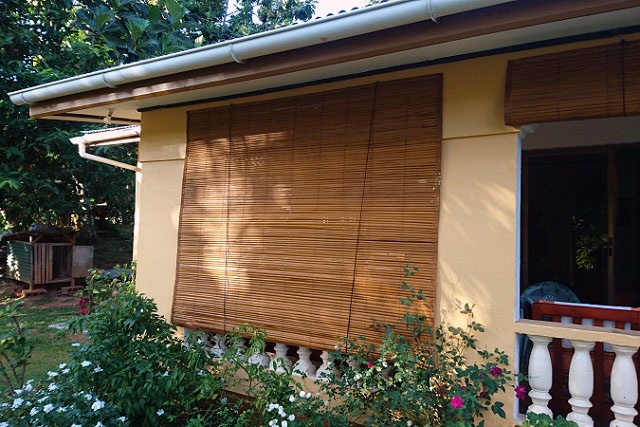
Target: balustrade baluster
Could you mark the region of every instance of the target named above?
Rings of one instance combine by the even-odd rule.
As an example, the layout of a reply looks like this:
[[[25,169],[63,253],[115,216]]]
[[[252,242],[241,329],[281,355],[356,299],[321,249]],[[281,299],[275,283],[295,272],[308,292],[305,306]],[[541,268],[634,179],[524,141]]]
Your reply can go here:
[[[274,370],[278,373],[283,373],[287,370],[291,368],[292,364],[291,360],[287,357],[288,345],[280,343],[275,343],[275,357],[270,364],[269,369]]]
[[[224,334],[218,333],[214,335],[213,340],[213,345],[210,350],[210,352],[216,355],[214,356],[219,358],[226,349],[227,347],[225,342],[225,338]]]
[[[294,366],[294,370],[305,374],[309,378],[314,378],[316,374],[316,368],[310,360],[311,350],[305,347],[299,347],[298,352],[299,359]]]
[[[532,400],[532,404],[528,407],[527,412],[546,414],[552,417],[553,415],[548,406],[551,396],[549,393],[552,385],[552,367],[550,354],[548,349],[548,345],[553,339],[546,337],[529,335],[529,339],[533,342],[533,346],[530,357],[528,375],[531,389],[529,395]]]
[[[328,376],[333,372],[335,372],[332,361],[330,361],[330,355],[328,351],[322,351],[320,356],[322,363],[316,372],[316,379],[324,381],[328,381]]]
[[[569,391],[571,395],[569,402],[572,408],[572,412],[568,414],[567,419],[575,422],[581,427],[590,427],[594,425],[593,420],[588,414],[589,409],[593,406],[590,400],[593,393],[594,383],[594,373],[590,355],[590,351],[594,348],[595,343],[576,340],[569,341],[575,350],[571,360],[569,371]]]
[[[631,347],[615,345],[611,345],[612,350],[615,352],[616,356],[612,367],[610,380],[611,390],[610,394],[614,403],[610,410],[614,413],[614,420],[610,422],[610,427],[636,427],[633,421],[638,412],[634,407],[638,399],[638,386],[637,373],[632,358],[633,354],[637,351],[637,347]]]

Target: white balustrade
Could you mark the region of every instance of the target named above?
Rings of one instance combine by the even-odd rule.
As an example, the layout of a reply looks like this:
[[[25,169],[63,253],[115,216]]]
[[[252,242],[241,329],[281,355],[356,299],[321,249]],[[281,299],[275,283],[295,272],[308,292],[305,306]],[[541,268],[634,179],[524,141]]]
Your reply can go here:
[[[253,353],[248,356],[247,361],[252,364],[265,366],[265,367],[269,366],[270,361],[270,357],[263,351],[261,352],[256,349]]]
[[[610,380],[610,393],[613,403],[611,410],[615,418],[610,423],[610,427],[638,427],[632,422],[638,413],[635,408],[638,398],[638,377],[632,357],[639,348],[611,344],[610,347],[615,354]],[[574,350],[569,369],[569,391],[572,397],[568,400],[573,411],[568,414],[567,419],[576,422],[579,427],[593,427],[594,422],[588,411],[594,406],[591,400],[594,389],[594,369],[590,354],[595,346],[594,342],[575,340],[569,340]],[[537,336],[529,335],[529,339],[534,342],[529,361],[529,384],[532,390],[528,393],[533,403],[528,407],[527,412],[542,413],[553,416],[548,404],[551,398],[550,392],[553,378],[553,368],[548,347],[553,337]]]
[[[633,419],[638,413],[634,407],[638,399],[638,386],[637,373],[632,358],[633,354],[637,351],[637,347],[631,347],[612,345],[612,349],[616,355],[612,368],[610,381],[611,385],[611,398],[614,403],[610,410],[614,413],[615,419],[610,423],[610,427],[634,427]]]
[[[278,373],[283,373],[287,370],[291,369],[292,365],[291,360],[287,357],[288,345],[280,343],[275,343],[275,354],[274,358],[270,361],[269,369],[274,370]]]
[[[576,422],[579,426],[590,427],[594,425],[593,420],[588,414],[589,409],[593,406],[590,400],[593,393],[594,383],[594,375],[593,368],[589,352],[594,348],[595,343],[575,340],[569,341],[575,350],[570,364],[569,377],[569,391],[571,395],[569,402],[572,408],[572,412],[568,414],[567,419]]]
[[[528,336],[533,344],[529,364],[529,384],[532,390],[528,393],[533,403],[528,408],[527,412],[542,414],[553,416],[552,411],[548,408],[548,403],[551,399],[549,392],[552,386],[552,368],[550,354],[547,346],[552,340],[551,338],[539,336]]]
[[[335,373],[335,371],[330,355],[328,351],[322,351],[320,356],[322,363],[316,372],[316,380],[327,381],[329,376],[332,372]]]
[[[210,352],[214,354],[214,356],[219,358],[226,349],[227,347],[225,341],[225,335],[220,333],[218,333],[213,336],[213,344],[210,350]]]
[[[311,354],[311,349],[304,347],[299,347],[298,352],[299,359],[293,367],[294,371],[304,374],[308,378],[315,378],[316,374],[316,369],[315,365],[311,362],[310,358]]]

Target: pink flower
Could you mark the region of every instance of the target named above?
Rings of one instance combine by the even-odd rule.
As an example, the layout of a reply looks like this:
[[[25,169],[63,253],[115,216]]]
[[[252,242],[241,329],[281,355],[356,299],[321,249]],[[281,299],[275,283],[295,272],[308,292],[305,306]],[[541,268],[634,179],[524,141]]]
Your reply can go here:
[[[515,394],[518,399],[523,400],[524,400],[527,395],[527,392],[524,386],[518,385],[520,386],[515,387]]]
[[[458,409],[462,408],[463,404],[463,401],[461,397],[456,395],[451,399],[450,403],[453,409]]]
[[[368,369],[371,369],[373,367],[374,363],[372,360],[369,360],[367,366]]]
[[[502,375],[503,373],[503,369],[498,366],[492,366],[490,372],[493,377],[497,377]]]

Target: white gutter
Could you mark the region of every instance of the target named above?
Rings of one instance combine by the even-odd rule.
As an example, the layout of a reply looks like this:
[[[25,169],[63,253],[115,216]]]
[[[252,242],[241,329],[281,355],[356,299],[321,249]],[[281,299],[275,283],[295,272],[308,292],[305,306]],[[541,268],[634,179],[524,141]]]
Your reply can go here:
[[[86,145],[99,146],[138,142],[140,133],[140,126],[128,126],[119,128],[97,131],[85,132],[82,136],[70,138],[70,141],[78,146],[78,152],[81,157],[87,159],[138,172],[142,170],[136,166],[95,155],[86,152]]]
[[[243,63],[249,59],[276,53],[315,45],[427,20],[437,21],[440,17],[506,3],[515,0],[396,0],[374,6],[366,7],[346,13],[326,17],[232,40],[86,74],[57,81],[9,93],[10,100],[17,105],[29,105],[39,102],[60,97],[105,88],[114,88],[126,84],[234,62]]]

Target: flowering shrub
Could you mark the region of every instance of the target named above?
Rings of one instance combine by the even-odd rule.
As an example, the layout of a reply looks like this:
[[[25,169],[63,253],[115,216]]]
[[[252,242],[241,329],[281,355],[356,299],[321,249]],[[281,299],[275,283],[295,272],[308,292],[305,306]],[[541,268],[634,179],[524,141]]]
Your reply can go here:
[[[216,397],[222,386],[220,379],[207,370],[215,363],[203,346],[191,341],[187,347],[175,334],[175,328],[158,315],[155,303],[150,299],[133,291],[121,288],[93,307],[91,314],[76,318],[71,327],[77,332],[86,330],[86,343],[79,345],[78,349],[72,356],[70,376],[76,389],[87,391],[117,403],[131,424],[136,426],[181,425],[191,418],[201,416],[205,419],[213,406],[211,399]]]
[[[0,427],[60,426],[90,426],[105,427],[116,426],[123,427],[128,426],[129,422],[118,407],[101,399],[96,395],[90,392],[79,391],[73,382],[70,373],[72,368],[63,363],[57,371],[50,371],[48,380],[34,386],[33,381],[27,382],[23,387],[15,390],[13,395],[0,404]]]
[[[468,315],[468,324],[466,328],[441,325],[433,331],[429,326],[427,318],[420,306],[427,299],[422,292],[414,290],[407,282],[402,283],[409,296],[401,300],[408,310],[401,320],[402,328],[396,328],[390,325],[385,326],[382,344],[376,349],[361,340],[346,339],[342,351],[333,352],[333,358],[342,373],[329,375],[329,380],[324,387],[325,392],[331,397],[349,396],[344,399],[344,411],[353,416],[366,416],[366,426],[409,426],[413,425],[444,426],[482,426],[484,421],[479,419],[487,410],[504,418],[503,404],[492,397],[499,391],[505,391],[505,385],[513,380],[512,373],[506,368],[508,361],[507,356],[497,349],[492,352],[477,349],[474,333],[483,331],[483,326],[474,321],[471,307],[465,306],[461,313]],[[475,351],[480,357],[482,364],[468,363],[466,359],[468,351]],[[407,266],[404,273],[408,277],[416,273],[417,269]]]

